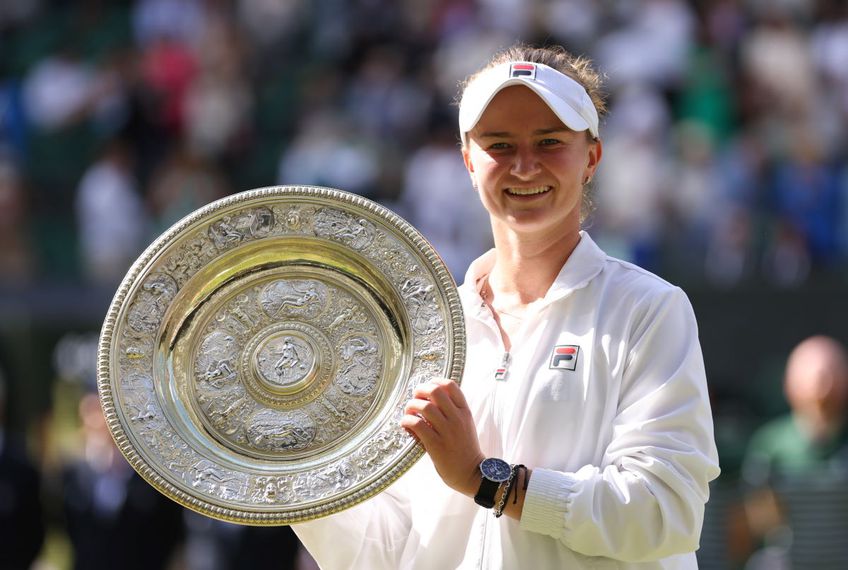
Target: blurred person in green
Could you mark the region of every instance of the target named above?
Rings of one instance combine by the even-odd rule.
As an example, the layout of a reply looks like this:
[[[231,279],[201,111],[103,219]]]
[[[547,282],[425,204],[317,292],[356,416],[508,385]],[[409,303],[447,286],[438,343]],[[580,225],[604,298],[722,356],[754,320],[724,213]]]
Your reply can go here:
[[[848,354],[842,344],[830,337],[818,335],[806,339],[796,346],[789,356],[784,374],[784,392],[791,412],[767,423],[754,433],[747,450],[742,473],[747,488],[744,499],[744,528],[738,526],[735,541],[739,547],[738,558],[745,561],[745,570],[786,570],[790,568],[831,568],[833,560],[844,560],[845,549],[833,535],[842,533],[844,514],[842,492],[848,471],[848,427],[845,422],[848,411]]]
[[[848,411],[848,355],[843,345],[833,338],[822,336],[813,336],[801,342],[791,353],[787,363],[784,381],[784,392],[791,409],[789,414],[770,421],[754,433],[748,448],[743,469],[743,476],[747,482],[756,486],[777,478],[808,475],[813,472],[830,471],[848,468],[848,430],[845,422]]]

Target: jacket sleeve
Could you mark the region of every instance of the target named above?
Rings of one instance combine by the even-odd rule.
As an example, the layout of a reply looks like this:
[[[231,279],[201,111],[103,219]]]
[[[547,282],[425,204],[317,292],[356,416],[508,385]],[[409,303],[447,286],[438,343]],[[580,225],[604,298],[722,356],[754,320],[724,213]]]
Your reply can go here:
[[[411,531],[410,509],[405,491],[407,485],[404,476],[388,489],[356,506],[336,514],[304,523],[293,524],[292,528],[302,543],[323,570],[358,568],[398,568],[404,550],[409,542]]]
[[[708,482],[719,475],[718,462],[703,362],[694,314],[685,294],[679,288],[670,288],[648,302],[648,308],[627,334],[628,352],[610,441],[599,465],[586,465],[574,472],[561,472],[534,468],[525,500],[521,528],[553,537],[571,549],[587,556],[602,556],[628,562],[654,560],[697,550],[703,519],[704,506],[709,496]]]

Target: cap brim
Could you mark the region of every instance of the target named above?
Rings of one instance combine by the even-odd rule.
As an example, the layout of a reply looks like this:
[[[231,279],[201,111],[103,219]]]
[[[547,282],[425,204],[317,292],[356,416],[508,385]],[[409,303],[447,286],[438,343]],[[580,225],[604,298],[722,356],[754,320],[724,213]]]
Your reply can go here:
[[[489,69],[468,85],[461,101],[459,112],[459,125],[462,138],[466,142],[467,133],[472,130],[496,95],[505,88],[513,86],[523,86],[530,89],[545,102],[567,128],[578,132],[588,130],[592,136],[598,136],[597,122],[597,113],[593,104],[584,87],[570,77],[543,64],[528,62],[511,62]],[[504,77],[500,73],[507,70],[512,73],[512,65],[522,65],[522,71],[532,65],[533,75]]]

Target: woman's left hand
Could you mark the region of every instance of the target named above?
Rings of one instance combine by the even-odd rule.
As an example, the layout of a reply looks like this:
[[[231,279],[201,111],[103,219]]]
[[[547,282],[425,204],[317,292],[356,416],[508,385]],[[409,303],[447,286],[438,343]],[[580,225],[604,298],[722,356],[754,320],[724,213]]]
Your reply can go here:
[[[416,387],[412,398],[407,404],[400,425],[408,430],[420,441],[431,458],[437,471],[446,484],[455,490],[469,496],[475,496],[480,484],[479,464],[485,457],[481,450],[473,417],[464,395],[456,382],[443,378],[435,378]]]

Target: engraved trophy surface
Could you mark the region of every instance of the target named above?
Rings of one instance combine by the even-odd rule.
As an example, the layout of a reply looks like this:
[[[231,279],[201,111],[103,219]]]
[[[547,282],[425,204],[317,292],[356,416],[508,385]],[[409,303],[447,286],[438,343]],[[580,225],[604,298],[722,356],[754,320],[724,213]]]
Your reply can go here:
[[[116,443],[133,467],[154,487],[181,504],[214,518],[253,525],[287,524],[317,518],[348,508],[380,492],[411,467],[424,451],[397,423],[415,386],[435,375],[460,379],[465,355],[464,325],[455,284],[435,251],[408,223],[386,209],[363,198],[337,190],[313,187],[268,187],[231,196],[193,212],[156,240],[133,265],[117,292],[102,329],[98,357],[98,388],[106,419]]]

